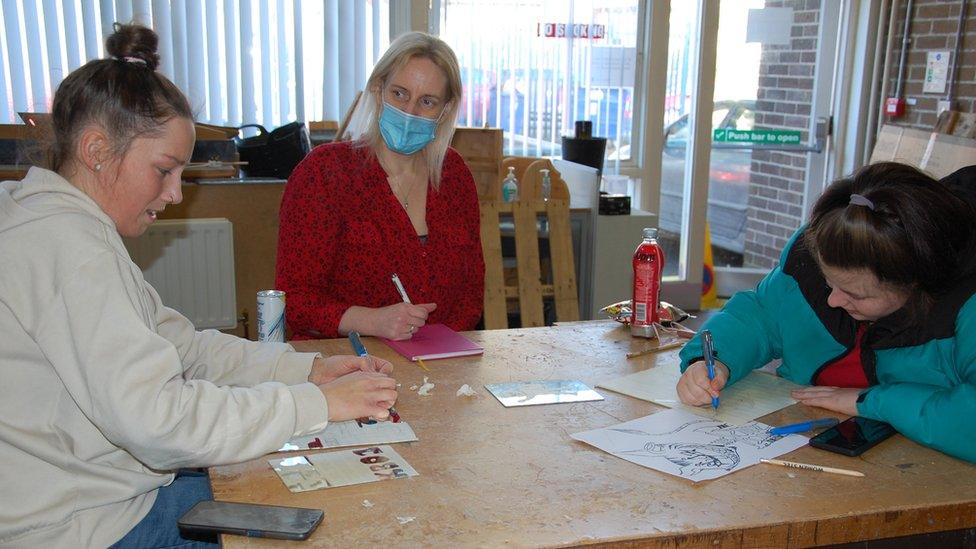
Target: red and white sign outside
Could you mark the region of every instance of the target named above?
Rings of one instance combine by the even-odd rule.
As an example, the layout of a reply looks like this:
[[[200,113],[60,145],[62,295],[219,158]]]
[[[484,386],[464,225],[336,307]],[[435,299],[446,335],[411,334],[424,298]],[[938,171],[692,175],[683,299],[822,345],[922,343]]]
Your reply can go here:
[[[606,31],[605,25],[599,24],[575,24],[553,23],[537,23],[537,36],[549,38],[564,38],[568,36],[574,38],[605,39]]]

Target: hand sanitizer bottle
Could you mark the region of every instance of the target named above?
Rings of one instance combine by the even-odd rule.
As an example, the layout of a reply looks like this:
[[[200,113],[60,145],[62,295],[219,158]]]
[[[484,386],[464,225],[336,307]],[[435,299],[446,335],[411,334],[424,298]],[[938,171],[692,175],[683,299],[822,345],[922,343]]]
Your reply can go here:
[[[550,200],[551,196],[551,187],[550,170],[546,169],[541,169],[542,178],[541,183],[541,187],[542,197],[544,201]]]
[[[502,197],[504,202],[514,202],[518,200],[518,187],[517,180],[514,173],[515,168],[510,166],[508,169],[508,173],[503,182],[502,189]]]

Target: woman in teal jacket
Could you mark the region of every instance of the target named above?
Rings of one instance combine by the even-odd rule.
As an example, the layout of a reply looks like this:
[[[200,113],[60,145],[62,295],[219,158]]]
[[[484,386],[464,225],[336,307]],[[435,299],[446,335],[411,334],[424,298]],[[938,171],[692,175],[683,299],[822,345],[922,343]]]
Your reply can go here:
[[[720,312],[702,326],[712,331],[717,362],[715,379],[709,382],[697,336],[680,352],[682,373],[677,389],[682,402],[694,405],[708,404],[726,384],[733,383],[772,360],[781,359],[778,375],[809,386],[791,395],[804,404],[888,422],[907,438],[968,461],[976,462],[976,230],[976,210],[948,186],[911,167],[894,163],[881,163],[865,167],[851,177],[834,182],[817,201],[809,223],[792,237],[775,268],[751,291],[737,293]]]

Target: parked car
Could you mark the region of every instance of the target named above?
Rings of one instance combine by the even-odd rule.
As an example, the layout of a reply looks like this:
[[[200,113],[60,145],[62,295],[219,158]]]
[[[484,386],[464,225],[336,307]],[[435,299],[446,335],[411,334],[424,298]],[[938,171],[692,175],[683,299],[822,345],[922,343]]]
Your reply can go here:
[[[716,143],[711,149],[707,216],[710,226],[713,247],[728,251],[730,256],[722,263],[740,265],[744,249],[751,166],[751,150],[728,148]],[[662,168],[660,215],[660,229],[666,233],[679,234],[682,220],[681,208],[684,191],[685,162],[690,131],[689,127],[690,115],[685,114],[665,128],[665,141]],[[753,130],[755,115],[755,102],[751,100],[721,101],[715,103],[712,118],[712,129],[725,128],[743,130]],[[607,160],[629,157],[629,146],[624,146]]]
[[[716,143],[712,148],[710,159],[709,191],[707,217],[709,221],[713,247],[728,251],[725,263],[740,265],[744,247],[751,165],[751,150],[728,148]],[[680,234],[682,216],[681,209],[684,190],[685,163],[689,133],[689,115],[685,114],[667,126],[665,130],[665,141],[662,168],[660,215],[660,228],[664,233]],[[715,103],[712,118],[712,129],[725,128],[743,130],[753,130],[755,115],[755,102],[751,100],[721,101]],[[608,162],[630,158],[630,145],[624,145],[607,156]]]

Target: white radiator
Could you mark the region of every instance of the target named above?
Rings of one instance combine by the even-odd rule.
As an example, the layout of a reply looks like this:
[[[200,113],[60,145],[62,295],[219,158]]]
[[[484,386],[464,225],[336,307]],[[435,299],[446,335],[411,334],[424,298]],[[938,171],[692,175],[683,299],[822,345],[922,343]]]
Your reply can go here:
[[[227,329],[236,327],[236,291],[234,263],[232,223],[223,217],[195,219],[158,220],[139,238],[123,239],[132,259],[143,271],[145,278],[159,293],[165,305],[178,311],[191,320],[198,329],[209,328]]]

